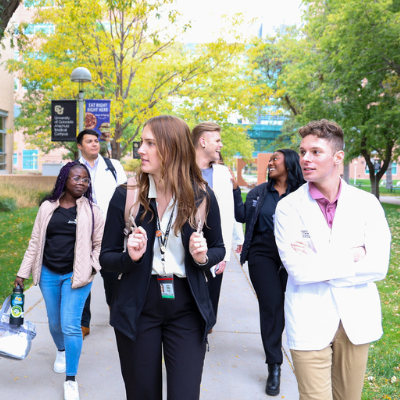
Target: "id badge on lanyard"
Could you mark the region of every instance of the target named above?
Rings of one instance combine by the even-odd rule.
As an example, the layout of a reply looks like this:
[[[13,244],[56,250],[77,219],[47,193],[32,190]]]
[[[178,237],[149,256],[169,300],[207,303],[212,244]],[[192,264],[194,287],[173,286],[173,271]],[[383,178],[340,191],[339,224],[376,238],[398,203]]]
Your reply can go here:
[[[161,295],[162,299],[175,299],[174,282],[173,276],[174,275],[170,274],[165,276],[159,275],[157,276],[157,280],[159,284],[161,292]]]
[[[157,229],[156,234],[159,243],[161,256],[161,261],[163,269],[164,275],[157,275],[157,279],[160,289],[162,299],[168,299],[175,300],[175,295],[173,274],[167,274],[165,270],[165,256],[166,248],[168,243],[168,239],[173,217],[173,211],[171,214],[168,224],[167,229],[164,236],[161,228],[158,214],[156,211],[157,221]]]

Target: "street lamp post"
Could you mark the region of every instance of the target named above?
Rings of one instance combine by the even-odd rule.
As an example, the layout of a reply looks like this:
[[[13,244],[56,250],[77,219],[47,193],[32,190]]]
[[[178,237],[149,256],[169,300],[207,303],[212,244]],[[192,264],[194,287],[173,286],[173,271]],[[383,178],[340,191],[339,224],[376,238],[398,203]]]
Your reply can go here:
[[[357,162],[355,159],[353,163],[354,163],[354,185],[356,185],[356,180],[357,166]]]
[[[79,132],[83,130],[83,121],[84,113],[83,109],[84,95],[83,84],[86,82],[91,82],[91,74],[89,70],[83,67],[79,67],[75,69],[74,69],[71,75],[71,81],[74,82],[78,82],[79,84],[79,94],[78,98],[79,108]]]

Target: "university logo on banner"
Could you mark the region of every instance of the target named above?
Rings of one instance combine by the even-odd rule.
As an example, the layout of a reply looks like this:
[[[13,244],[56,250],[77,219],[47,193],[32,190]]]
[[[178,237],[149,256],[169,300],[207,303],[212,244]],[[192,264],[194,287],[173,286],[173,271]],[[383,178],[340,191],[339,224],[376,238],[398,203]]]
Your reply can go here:
[[[90,129],[94,130],[98,133],[100,141],[104,141],[108,142],[111,141],[110,122],[110,106],[111,100],[98,100],[94,99],[92,100],[86,100],[85,127],[86,129]]]
[[[51,141],[76,141],[77,119],[77,104],[76,100],[51,100]]]

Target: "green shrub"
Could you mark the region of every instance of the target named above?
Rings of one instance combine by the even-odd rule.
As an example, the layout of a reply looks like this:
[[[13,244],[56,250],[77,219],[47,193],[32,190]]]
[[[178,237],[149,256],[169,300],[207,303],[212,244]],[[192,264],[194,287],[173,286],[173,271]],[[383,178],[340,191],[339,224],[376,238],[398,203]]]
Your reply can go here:
[[[46,191],[38,191],[36,195],[37,199],[37,205],[40,205],[41,200],[46,196],[50,194],[50,192]]]
[[[17,208],[16,201],[14,198],[8,197],[0,196],[0,212],[11,212],[15,210]]]

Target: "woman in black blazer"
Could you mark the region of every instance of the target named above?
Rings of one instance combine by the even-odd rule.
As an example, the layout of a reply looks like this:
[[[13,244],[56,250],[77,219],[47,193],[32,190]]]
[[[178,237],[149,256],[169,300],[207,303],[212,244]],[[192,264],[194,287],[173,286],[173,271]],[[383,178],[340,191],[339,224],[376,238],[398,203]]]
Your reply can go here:
[[[235,217],[238,222],[246,223],[245,239],[241,255],[241,263],[248,261],[249,274],[259,302],[261,334],[269,372],[266,387],[266,394],[273,396],[278,395],[280,391],[280,369],[283,359],[282,350],[282,335],[284,328],[284,295],[287,279],[287,273],[281,264],[274,236],[274,219],[275,209],[278,201],[305,183],[299,162],[299,156],[295,151],[288,149],[281,149],[273,153],[268,164],[268,181],[253,188],[247,195],[245,204],[242,201],[241,192],[233,175],[233,181],[235,205]]]
[[[141,159],[141,166],[136,176],[137,185],[117,188],[108,210],[100,258],[102,269],[121,273],[112,301],[110,322],[115,331],[123,376],[128,400],[136,399],[162,400],[162,350],[167,371],[168,400],[198,400],[200,395],[200,386],[208,333],[215,323],[215,319],[208,293],[205,272],[224,259],[225,251],[221,231],[219,209],[214,194],[206,185],[196,164],[195,151],[190,138],[190,130],[185,122],[173,116],[159,116],[151,119],[144,125],[139,152]],[[138,194],[138,212],[135,219],[136,226],[130,235],[124,253],[125,204],[128,190],[136,190]]]

